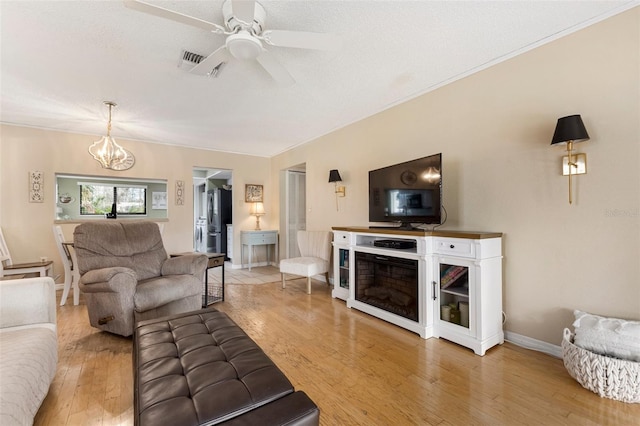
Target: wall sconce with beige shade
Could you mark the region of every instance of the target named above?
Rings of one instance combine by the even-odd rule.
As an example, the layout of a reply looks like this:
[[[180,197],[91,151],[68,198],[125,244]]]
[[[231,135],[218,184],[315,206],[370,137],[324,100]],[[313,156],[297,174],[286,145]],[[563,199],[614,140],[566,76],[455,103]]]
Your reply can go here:
[[[337,184],[343,181],[337,169],[330,170],[329,178],[328,182],[331,183],[333,182],[335,186],[336,202],[336,208],[338,211],[338,197],[346,197],[346,192],[345,187]]]
[[[250,215],[255,216],[256,218],[256,226],[255,230],[261,230],[260,225],[260,217],[264,215],[265,215],[265,213],[263,203],[259,202],[254,202],[251,206],[250,211]]]
[[[562,144],[566,144],[566,147],[568,155],[563,157],[563,175],[567,175],[569,180],[569,202],[571,205],[573,200],[572,193],[572,175],[586,174],[586,154],[582,153],[573,154],[573,144],[580,142],[585,141],[590,139],[580,115],[572,115],[564,117],[558,119],[555,131],[552,140],[551,145]]]

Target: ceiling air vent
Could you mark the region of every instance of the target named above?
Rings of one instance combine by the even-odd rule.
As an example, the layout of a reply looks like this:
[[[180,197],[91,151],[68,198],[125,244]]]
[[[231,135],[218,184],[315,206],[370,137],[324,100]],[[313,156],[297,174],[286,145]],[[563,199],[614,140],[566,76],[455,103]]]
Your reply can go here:
[[[196,53],[183,50],[182,60],[185,61],[192,62],[190,63],[196,64],[200,63],[204,57],[203,55],[200,55]]]
[[[205,57],[205,56],[192,52],[185,50],[183,50],[178,66],[178,67],[186,70],[190,70],[196,65],[200,63]],[[217,77],[220,72],[222,68],[226,63],[222,62],[214,68],[211,71],[208,75],[211,77]]]

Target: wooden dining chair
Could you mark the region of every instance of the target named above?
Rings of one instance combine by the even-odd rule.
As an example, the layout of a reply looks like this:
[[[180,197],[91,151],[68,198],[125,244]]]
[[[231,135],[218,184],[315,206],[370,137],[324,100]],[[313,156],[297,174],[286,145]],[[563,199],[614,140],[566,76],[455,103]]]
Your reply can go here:
[[[14,264],[13,262],[1,228],[0,229],[0,277],[15,275],[32,275],[36,274],[40,276],[52,276],[53,272],[53,261],[48,260],[44,261],[30,262]]]
[[[53,228],[54,238],[60,254],[64,269],[64,284],[63,293],[60,302],[60,306],[65,305],[67,299],[72,286],[73,286],[73,293],[74,305],[79,305],[79,274],[76,266],[77,262],[75,258],[75,254],[72,242],[67,242],[62,231],[62,227],[58,225],[54,225]]]

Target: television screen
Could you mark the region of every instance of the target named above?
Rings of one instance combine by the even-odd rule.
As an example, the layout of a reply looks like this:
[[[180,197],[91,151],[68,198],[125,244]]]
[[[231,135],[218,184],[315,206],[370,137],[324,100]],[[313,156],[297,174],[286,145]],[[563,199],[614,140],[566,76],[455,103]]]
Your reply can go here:
[[[370,171],[369,176],[369,222],[398,222],[402,228],[411,228],[413,224],[441,224],[441,201],[442,179],[441,153]]]

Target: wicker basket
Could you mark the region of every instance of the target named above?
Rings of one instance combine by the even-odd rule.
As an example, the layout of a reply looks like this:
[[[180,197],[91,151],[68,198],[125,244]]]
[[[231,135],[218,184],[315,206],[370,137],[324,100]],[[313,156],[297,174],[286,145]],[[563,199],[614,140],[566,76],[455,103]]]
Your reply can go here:
[[[569,329],[565,329],[562,344],[564,366],[571,376],[575,379],[584,387],[603,397],[630,403],[640,403],[640,362],[618,359],[597,354],[579,347],[573,344],[573,336]]]

